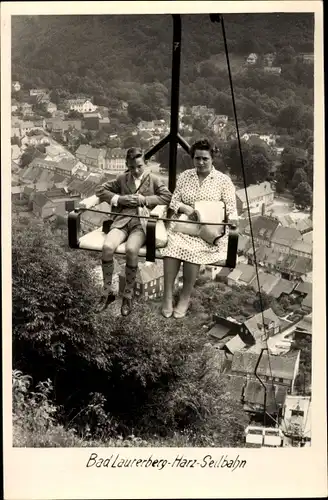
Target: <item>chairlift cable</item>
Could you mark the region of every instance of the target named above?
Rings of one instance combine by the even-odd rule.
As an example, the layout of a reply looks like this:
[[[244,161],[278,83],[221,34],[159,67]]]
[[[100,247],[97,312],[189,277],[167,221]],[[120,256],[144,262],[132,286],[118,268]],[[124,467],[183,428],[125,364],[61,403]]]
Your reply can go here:
[[[221,22],[221,26],[225,53],[232,101],[237,138],[239,152],[244,186],[247,210],[250,228],[250,232],[254,259],[254,264],[258,288],[259,300],[262,319],[264,333],[265,335],[266,350],[268,355],[268,363],[270,374],[272,381],[272,386],[276,409],[278,408],[273,380],[270,358],[270,352],[268,346],[268,340],[266,332],[263,303],[260,284],[258,266],[256,254],[252,223],[247,188],[246,176],[243,155],[240,136],[237,114],[234,90],[231,71],[228,47],[227,42],[225,29],[223,16],[216,17],[214,14],[211,17],[212,22]],[[267,413],[265,404],[264,411],[264,418]],[[263,352],[263,349],[259,356],[259,362]]]

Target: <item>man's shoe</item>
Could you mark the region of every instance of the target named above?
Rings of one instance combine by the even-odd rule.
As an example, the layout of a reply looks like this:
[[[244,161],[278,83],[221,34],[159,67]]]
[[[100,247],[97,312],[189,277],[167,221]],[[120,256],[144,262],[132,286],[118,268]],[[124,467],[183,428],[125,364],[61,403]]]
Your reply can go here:
[[[132,309],[132,300],[128,298],[124,297],[123,296],[121,311],[121,315],[123,316],[127,316],[131,313]]]
[[[99,302],[95,308],[95,312],[98,313],[103,312],[111,303],[115,301],[116,297],[113,292],[108,292],[110,293],[103,293],[101,297]]]

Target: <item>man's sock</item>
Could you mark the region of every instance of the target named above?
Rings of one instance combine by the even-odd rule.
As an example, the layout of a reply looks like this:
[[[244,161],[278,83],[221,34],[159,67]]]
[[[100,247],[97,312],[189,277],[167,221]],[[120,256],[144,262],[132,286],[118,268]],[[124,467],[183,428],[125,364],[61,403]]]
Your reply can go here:
[[[112,281],[114,269],[114,262],[113,260],[111,261],[102,261],[103,282],[103,288],[105,293],[107,294],[111,292],[112,292]]]
[[[138,269],[138,266],[134,267],[132,267],[127,264],[126,263],[125,272],[125,286],[123,294],[123,297],[127,298],[132,299],[133,295],[136,278],[137,273]]]

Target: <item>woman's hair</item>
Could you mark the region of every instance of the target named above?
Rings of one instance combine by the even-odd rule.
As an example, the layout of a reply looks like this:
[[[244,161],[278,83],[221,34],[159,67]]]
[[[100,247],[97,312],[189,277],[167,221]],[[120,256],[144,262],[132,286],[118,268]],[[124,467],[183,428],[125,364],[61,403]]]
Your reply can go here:
[[[191,147],[190,150],[190,154],[191,158],[194,158],[195,151],[198,150],[202,150],[209,151],[212,158],[213,158],[215,151],[215,149],[207,139],[203,139],[203,140],[196,141]]]

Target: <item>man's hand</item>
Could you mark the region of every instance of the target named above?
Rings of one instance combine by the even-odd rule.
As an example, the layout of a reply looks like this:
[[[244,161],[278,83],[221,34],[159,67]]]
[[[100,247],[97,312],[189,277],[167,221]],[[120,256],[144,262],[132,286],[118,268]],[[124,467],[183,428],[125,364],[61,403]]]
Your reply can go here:
[[[118,203],[120,205],[128,207],[137,207],[139,204],[138,199],[138,195],[121,195],[123,196],[119,196]]]
[[[140,194],[138,194],[138,204],[139,206],[143,206],[146,205],[146,197]]]
[[[98,196],[100,196],[106,193],[107,189],[106,191],[105,188],[101,185],[96,187],[95,194]]]

